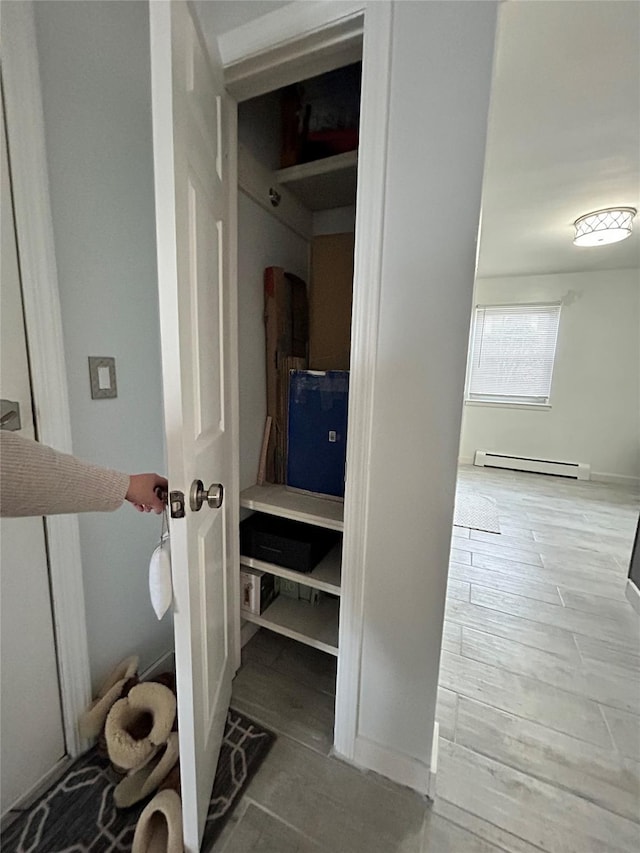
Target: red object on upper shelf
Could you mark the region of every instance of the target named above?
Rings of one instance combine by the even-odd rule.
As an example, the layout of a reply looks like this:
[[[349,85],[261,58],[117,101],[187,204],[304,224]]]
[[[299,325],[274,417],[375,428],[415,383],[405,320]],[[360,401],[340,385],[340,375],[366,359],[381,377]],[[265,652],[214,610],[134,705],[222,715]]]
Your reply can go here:
[[[356,150],[358,146],[359,133],[357,128],[344,128],[346,129],[325,130],[313,132],[309,132],[308,136],[304,143],[304,154],[309,155],[306,162]]]
[[[282,129],[281,168],[314,161],[357,150],[360,102],[361,64],[355,63],[284,88],[281,93]]]

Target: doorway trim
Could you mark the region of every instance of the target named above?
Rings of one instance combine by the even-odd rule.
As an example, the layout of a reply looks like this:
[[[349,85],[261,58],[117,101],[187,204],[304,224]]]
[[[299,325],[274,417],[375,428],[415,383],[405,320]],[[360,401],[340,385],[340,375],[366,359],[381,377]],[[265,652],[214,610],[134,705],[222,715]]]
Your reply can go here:
[[[304,79],[359,61],[362,51],[365,12],[369,4],[360,0],[309,0],[304,3],[289,4],[286,8],[265,15],[220,36],[218,42],[225,71],[225,85],[230,94],[240,102]]]
[[[64,452],[72,451],[70,412],[49,188],[41,91],[33,3],[29,1],[6,4],[2,11],[2,70],[8,131],[7,136],[31,375],[36,429],[39,440]],[[60,515],[45,517],[45,526],[64,733],[67,752],[73,758],[89,746],[78,734],[77,719],[91,699],[91,687],[78,516]]]
[[[241,38],[240,28],[221,37],[222,54],[233,57],[225,66],[225,78],[230,93],[242,101],[286,84],[354,61],[353,46],[362,51],[363,62],[356,216],[347,471],[343,549],[343,566],[341,602],[334,741],[335,752],[352,763],[358,762],[358,726],[363,633],[365,564],[362,542],[366,541],[375,372],[377,359],[382,270],[381,236],[384,221],[393,5],[389,2],[360,2],[346,4],[329,2],[294,4],[252,23],[257,39]],[[381,751],[367,756],[367,765],[379,772],[398,779],[397,756]],[[412,770],[403,766],[400,775],[409,779]],[[374,145],[361,144],[366,140],[376,140]]]

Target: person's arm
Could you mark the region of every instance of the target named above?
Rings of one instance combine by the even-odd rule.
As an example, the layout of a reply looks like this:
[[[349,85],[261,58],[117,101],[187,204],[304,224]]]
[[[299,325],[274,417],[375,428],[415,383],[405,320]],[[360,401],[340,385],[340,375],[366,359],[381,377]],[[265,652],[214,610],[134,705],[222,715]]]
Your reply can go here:
[[[155,474],[136,475],[132,476],[88,463],[12,432],[0,431],[0,515],[13,517],[116,510],[126,498],[140,510],[161,512],[163,503],[156,493],[156,489],[166,490],[167,480]]]

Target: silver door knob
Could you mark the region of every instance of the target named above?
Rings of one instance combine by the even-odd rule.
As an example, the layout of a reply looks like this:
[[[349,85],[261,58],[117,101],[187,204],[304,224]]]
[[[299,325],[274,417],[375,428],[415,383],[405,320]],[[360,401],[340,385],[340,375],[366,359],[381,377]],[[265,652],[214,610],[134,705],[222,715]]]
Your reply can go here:
[[[194,480],[191,487],[190,494],[190,506],[192,511],[199,511],[205,500],[210,508],[218,509],[222,506],[224,495],[224,489],[222,484],[212,484],[208,490],[205,489],[201,480]]]

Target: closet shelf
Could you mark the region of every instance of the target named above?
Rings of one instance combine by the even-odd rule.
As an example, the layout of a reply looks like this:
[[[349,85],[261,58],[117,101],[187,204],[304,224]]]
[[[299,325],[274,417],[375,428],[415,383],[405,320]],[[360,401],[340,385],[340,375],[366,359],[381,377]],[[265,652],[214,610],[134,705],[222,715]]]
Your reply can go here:
[[[301,493],[290,491],[283,485],[274,485],[270,484],[262,486],[255,485],[241,492],[240,497],[240,503],[241,507],[338,531],[343,531],[344,504],[340,501],[335,501]]]
[[[318,160],[282,169],[275,173],[276,181],[287,188],[308,208],[313,211],[325,210],[355,204],[356,194],[358,152],[355,150]]]
[[[240,556],[241,565],[275,575],[300,584],[339,596],[341,592],[341,554],[342,548],[341,543],[336,545],[312,571],[307,573],[300,572],[271,563],[263,561],[250,557]]]
[[[319,604],[313,605],[308,602],[293,599],[280,595],[260,616],[243,610],[241,614],[243,619],[333,655],[337,657],[338,647],[339,600],[326,598],[320,600]]]

